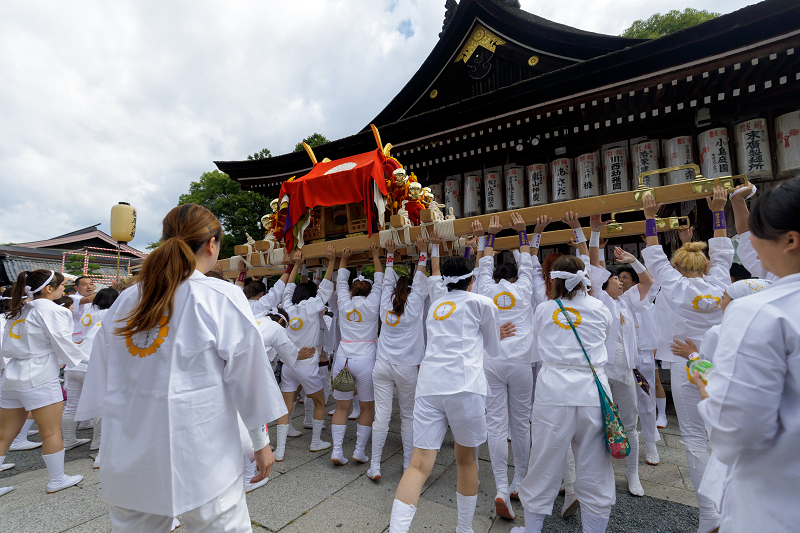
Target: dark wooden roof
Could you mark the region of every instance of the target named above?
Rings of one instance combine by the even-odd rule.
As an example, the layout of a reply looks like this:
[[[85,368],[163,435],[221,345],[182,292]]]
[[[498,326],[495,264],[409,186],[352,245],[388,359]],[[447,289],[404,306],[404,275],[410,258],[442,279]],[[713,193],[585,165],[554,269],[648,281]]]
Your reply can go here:
[[[795,0],[768,0],[659,39],[642,41],[598,35],[557,24],[491,0],[464,0],[448,29],[427,60],[406,86],[376,118],[383,141],[396,145],[393,151],[404,165],[421,159],[414,151],[442,145],[441,152],[454,151],[440,142],[446,137],[472,136],[486,128],[491,133],[492,123],[503,124],[546,112],[547,127],[556,130],[605,118],[615,121],[624,116],[626,120],[651,103],[658,84],[658,96],[662,101],[713,92],[717,83],[733,84],[750,83],[759,71],[748,65],[742,69],[696,75],[751,55],[757,56],[774,43],[786,53],[786,42],[800,41],[800,4]],[[451,86],[443,86],[444,96],[457,89],[459,72],[453,70],[452,54],[457,54],[478,23],[496,34],[537,49],[542,64],[548,52],[581,60],[472,96],[460,96],[449,103],[429,96],[428,84],[449,81]],[[257,161],[216,162],[218,168],[246,188],[273,195],[284,179],[310,171],[311,165],[306,153],[294,153]],[[371,131],[363,130],[357,134],[314,148],[318,159],[335,159],[375,149]],[[496,47],[495,65],[501,60],[517,65],[524,46],[517,49],[504,45]],[[591,108],[570,117],[562,115],[562,110],[550,117],[550,109],[580,101],[591,102]],[[421,93],[428,100],[446,104],[428,109],[411,101]],[[793,53],[781,58],[782,69],[792,68],[800,56]],[[533,32],[537,40],[535,46],[522,37]]]

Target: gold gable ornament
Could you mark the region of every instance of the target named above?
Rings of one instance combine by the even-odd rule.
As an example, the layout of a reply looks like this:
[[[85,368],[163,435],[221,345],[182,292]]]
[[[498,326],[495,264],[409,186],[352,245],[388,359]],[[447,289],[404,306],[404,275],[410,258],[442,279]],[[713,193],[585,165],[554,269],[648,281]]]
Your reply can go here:
[[[481,25],[477,25],[454,62],[456,63],[460,61],[467,63],[470,58],[479,46],[485,48],[491,52],[495,52],[497,46],[501,46],[507,43]]]

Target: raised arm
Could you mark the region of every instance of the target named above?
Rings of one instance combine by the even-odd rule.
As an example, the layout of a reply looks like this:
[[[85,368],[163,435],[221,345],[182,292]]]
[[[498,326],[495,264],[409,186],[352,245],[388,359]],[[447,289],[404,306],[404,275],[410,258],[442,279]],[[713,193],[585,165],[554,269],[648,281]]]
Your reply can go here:
[[[489,257],[493,258],[496,234],[503,229],[498,215],[493,215],[490,219],[489,226],[487,230],[486,242],[484,252],[484,257]]]
[[[431,270],[433,276],[441,276],[440,267],[440,263],[438,254],[435,254],[435,257],[431,257]],[[430,242],[432,245],[441,246],[443,240],[435,229],[430,236]],[[420,254],[426,253],[427,247],[423,244],[423,248],[419,248],[419,244],[417,244]],[[423,263],[420,259],[419,264]]]
[[[570,211],[565,214],[565,216],[560,220],[570,226],[573,231],[578,250],[580,255],[588,256],[588,247],[586,244],[586,238],[581,227],[578,214]]]
[[[326,258],[328,259],[328,263],[324,278],[324,279],[329,281],[332,280],[333,267],[335,262],[336,256],[336,252],[334,244],[329,244],[326,250]]]
[[[722,238],[727,237],[727,227],[724,209],[728,199],[727,194],[721,186],[714,187],[713,197],[707,200],[708,205],[712,212],[713,226],[714,231],[713,238]]]
[[[749,211],[746,202],[746,198],[754,192],[754,184],[748,186],[742,185],[736,188],[730,199],[733,212],[736,232],[740,235],[749,231]]]
[[[369,247],[372,256],[375,274],[383,274],[383,267],[380,259],[379,248],[376,243],[371,243]]]
[[[643,209],[646,220],[646,231],[645,242],[648,247],[653,246],[658,246],[659,244],[656,219],[657,212],[663,204],[656,204],[655,200],[652,194],[645,194],[643,201]]]
[[[645,300],[649,292],[653,285],[653,278],[644,266],[631,254],[619,247],[615,247],[614,253],[617,262],[623,264],[630,264],[639,277],[639,282],[637,285],[639,292],[640,300]]]
[[[539,247],[542,233],[552,220],[546,214],[537,218],[533,235],[530,236],[530,252],[532,256],[537,256],[539,251]]]
[[[588,248],[588,255],[590,259],[590,263],[594,266],[601,268],[604,268],[600,261],[600,234],[602,230],[611,220],[603,222],[601,215],[594,215],[590,217],[591,231],[591,235]]]
[[[526,230],[526,225],[524,220],[520,214],[513,210],[510,215],[512,228],[518,233],[519,239],[519,254],[526,253],[530,254],[531,250],[530,242]]]

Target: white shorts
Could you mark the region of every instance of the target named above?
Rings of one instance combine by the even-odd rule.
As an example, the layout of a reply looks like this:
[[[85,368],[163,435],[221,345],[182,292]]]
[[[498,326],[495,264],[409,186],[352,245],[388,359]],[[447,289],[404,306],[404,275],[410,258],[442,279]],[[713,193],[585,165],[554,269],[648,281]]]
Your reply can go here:
[[[346,364],[354,379],[356,388],[358,393],[359,401],[369,402],[374,401],[374,392],[372,376],[373,370],[375,363],[375,358],[351,358],[337,357],[334,362],[332,373],[333,379],[339,374]],[[344,392],[333,390],[333,395],[336,400],[345,401],[353,399],[354,392]]]
[[[285,364],[282,366],[280,389],[283,392],[295,392],[301,384],[307,396],[323,389],[324,383],[317,365],[309,366],[297,366],[293,368]]]
[[[14,391],[0,391],[0,408],[7,409],[18,409],[22,408],[28,411],[32,411],[53,404],[63,402],[63,395],[58,377],[54,379],[38,386]]]
[[[437,395],[417,397],[415,401],[413,431],[414,447],[422,449],[440,449],[449,423],[455,442],[464,447],[478,447],[487,440],[487,431],[485,409],[485,397],[476,393],[462,392],[452,395]]]

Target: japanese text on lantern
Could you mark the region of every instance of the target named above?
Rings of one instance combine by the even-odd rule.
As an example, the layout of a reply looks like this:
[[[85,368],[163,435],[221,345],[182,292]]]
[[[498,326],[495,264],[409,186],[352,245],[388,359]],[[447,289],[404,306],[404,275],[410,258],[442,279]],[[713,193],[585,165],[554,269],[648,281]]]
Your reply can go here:
[[[623,153],[622,149],[614,149],[609,151],[610,156],[609,159],[612,190],[622,190],[622,173]]]
[[[541,187],[543,183],[543,168],[539,167],[535,167],[530,173],[530,199],[531,203],[540,201],[541,191]]]

